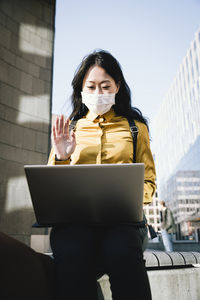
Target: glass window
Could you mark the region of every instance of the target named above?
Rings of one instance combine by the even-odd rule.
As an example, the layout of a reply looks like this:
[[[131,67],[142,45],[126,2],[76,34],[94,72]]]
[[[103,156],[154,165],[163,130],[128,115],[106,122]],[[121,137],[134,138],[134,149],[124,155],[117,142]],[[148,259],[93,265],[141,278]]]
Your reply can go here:
[[[198,75],[199,73],[200,70],[199,69],[198,59],[196,57],[196,70]]]
[[[191,69],[192,75],[193,81],[194,79],[194,70],[192,65]]]

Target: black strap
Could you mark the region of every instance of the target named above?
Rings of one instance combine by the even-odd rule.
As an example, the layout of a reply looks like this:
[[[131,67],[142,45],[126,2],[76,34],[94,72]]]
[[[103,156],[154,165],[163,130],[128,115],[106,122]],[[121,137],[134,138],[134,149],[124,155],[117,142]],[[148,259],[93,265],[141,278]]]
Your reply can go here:
[[[129,124],[131,133],[132,134],[133,142],[133,163],[136,163],[136,153],[137,141],[138,129],[133,119],[128,119]],[[70,131],[71,130],[75,130],[74,129],[76,126],[77,120],[72,120],[69,126]]]
[[[71,131],[72,129],[73,131],[76,126],[76,124],[78,120],[72,120],[69,126],[69,130]]]
[[[136,155],[137,141],[138,129],[133,119],[128,119],[129,124],[131,133],[132,134],[133,142],[133,163],[136,163]]]

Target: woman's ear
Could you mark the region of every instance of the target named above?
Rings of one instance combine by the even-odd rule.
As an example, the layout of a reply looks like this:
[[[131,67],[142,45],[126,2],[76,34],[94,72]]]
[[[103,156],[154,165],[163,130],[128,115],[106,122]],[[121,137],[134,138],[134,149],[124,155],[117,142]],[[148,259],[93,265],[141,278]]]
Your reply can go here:
[[[116,85],[117,87],[116,94],[117,94],[120,88],[121,84],[120,80]]]

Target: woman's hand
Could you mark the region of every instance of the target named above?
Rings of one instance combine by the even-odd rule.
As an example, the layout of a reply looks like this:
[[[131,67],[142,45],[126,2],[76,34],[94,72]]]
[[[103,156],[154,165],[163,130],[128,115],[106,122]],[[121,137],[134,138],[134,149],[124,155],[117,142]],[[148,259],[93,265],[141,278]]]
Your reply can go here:
[[[67,160],[75,150],[76,144],[75,134],[73,130],[72,129],[69,133],[69,119],[67,119],[64,123],[64,117],[62,114],[61,117],[57,117],[56,121],[56,125],[53,126],[52,133],[52,141],[56,156],[59,160]]]

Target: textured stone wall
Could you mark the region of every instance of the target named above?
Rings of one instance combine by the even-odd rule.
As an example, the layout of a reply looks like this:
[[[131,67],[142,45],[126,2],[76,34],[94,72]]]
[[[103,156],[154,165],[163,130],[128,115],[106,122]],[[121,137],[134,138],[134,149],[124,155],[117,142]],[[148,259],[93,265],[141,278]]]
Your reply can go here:
[[[33,231],[31,226],[35,219],[27,185],[23,166],[26,164],[46,164],[48,155],[51,108],[52,57],[53,53],[54,32],[55,0],[1,0],[0,3],[0,230],[28,244],[30,243],[30,237]]]

